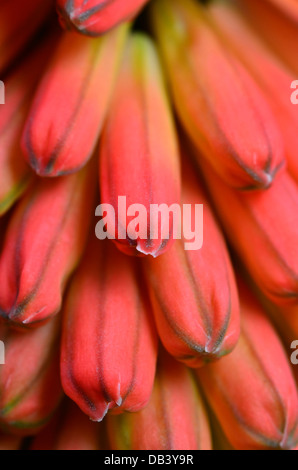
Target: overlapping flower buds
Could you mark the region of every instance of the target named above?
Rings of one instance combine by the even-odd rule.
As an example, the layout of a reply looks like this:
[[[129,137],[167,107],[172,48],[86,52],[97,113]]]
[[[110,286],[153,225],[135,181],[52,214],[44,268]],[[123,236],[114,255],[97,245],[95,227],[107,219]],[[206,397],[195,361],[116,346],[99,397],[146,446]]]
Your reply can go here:
[[[227,437],[233,446],[239,450],[292,449],[298,439],[298,397],[297,390],[287,357],[280,341],[270,322],[248,289],[242,283],[239,287],[241,303],[242,325],[242,335],[239,343],[235,351],[218,363],[207,366],[198,372],[199,379],[207,398],[215,412]]]
[[[298,235],[298,213],[296,209],[298,205],[298,186],[287,172],[283,172],[276,180],[274,185],[265,192],[260,191],[238,194],[224,184],[210,168],[204,165],[204,174],[217,210],[218,215],[228,236],[231,243],[248,270],[266,296],[278,304],[296,303],[298,292],[298,254],[296,248],[296,242]],[[263,261],[261,264],[257,253],[262,253]]]
[[[186,166],[183,170],[182,204],[191,206],[191,211],[184,220],[191,227],[191,221],[196,219],[198,205],[203,205],[203,236],[208,237],[208,243],[204,239],[202,249],[185,250],[184,245],[185,239],[177,240],[172,249],[156,260],[146,259],[143,264],[150,294],[156,323],[160,337],[166,349],[177,359],[192,367],[197,367],[218,359],[233,350],[239,339],[240,327],[240,320],[238,295],[232,265],[226,245],[214,216],[201,181],[193,175],[193,167]]]
[[[192,0],[160,0],[153,3],[153,22],[161,52],[171,85],[173,100],[182,123],[192,139],[224,181],[236,188],[253,188],[270,186],[275,174],[284,162],[284,151],[282,139],[272,111],[256,83],[237,58],[229,53],[228,49],[224,48],[210,19],[202,8]]]
[[[296,0],[44,0],[1,0],[0,9],[0,450],[109,450],[113,451],[298,450],[298,109],[292,96],[298,97],[298,8]]]
[[[25,48],[32,38],[42,27],[47,17],[51,16],[52,0],[44,0],[41,2],[38,0],[26,0],[26,8],[21,0],[10,0],[8,1],[1,1],[0,8],[0,22],[1,26],[0,47],[1,52],[0,59],[0,73],[2,74]]]
[[[289,98],[289,87],[296,77],[294,72],[287,68],[283,63],[258,36],[255,35],[253,29],[239,8],[235,8],[235,4],[230,2],[215,2],[210,4],[209,10],[218,29],[222,34],[222,40],[229,42],[227,44],[252,74],[265,95],[272,110],[283,136],[288,170],[298,182],[298,162],[296,149],[298,145],[298,135],[297,131],[298,121],[298,115],[297,110]]]

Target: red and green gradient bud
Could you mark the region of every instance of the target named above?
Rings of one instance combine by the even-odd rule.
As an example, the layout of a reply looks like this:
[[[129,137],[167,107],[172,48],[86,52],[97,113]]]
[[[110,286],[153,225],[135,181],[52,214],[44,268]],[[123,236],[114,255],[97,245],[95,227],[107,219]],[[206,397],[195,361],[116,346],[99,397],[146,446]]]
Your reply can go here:
[[[284,142],[286,158],[288,170],[298,183],[298,162],[296,149],[298,148],[298,116],[297,109],[289,98],[289,87],[296,78],[296,74],[287,68],[282,62],[255,32],[243,13],[234,2],[210,2],[209,11],[218,29],[222,34],[224,39],[227,43],[227,47],[242,60],[244,66],[248,68],[263,91],[273,112],[282,134]]]
[[[118,248],[126,254],[135,255],[151,255],[155,258],[168,250],[172,243],[176,227],[172,218],[167,219],[168,224],[160,224],[152,219],[150,210],[153,205],[158,206],[163,205],[167,207],[180,203],[180,164],[178,147],[174,122],[156,49],[154,43],[145,35],[137,33],[130,36],[125,50],[119,78],[116,86],[103,133],[100,148],[100,177],[101,203],[114,207],[116,217],[111,217],[109,212],[106,218],[108,237],[114,238]],[[119,197],[126,197],[126,207],[139,212],[138,217],[138,224],[133,225],[132,214],[119,210]]]
[[[61,25],[68,30],[75,31],[86,36],[96,37],[104,34],[122,22],[130,21],[134,19],[148,1],[149,0],[63,0],[57,0],[57,9]]]
[[[289,450],[294,448],[298,441],[298,394],[287,355],[276,332],[265,313],[246,286],[240,281],[239,285],[242,327],[241,339],[236,348],[231,354],[220,361],[198,370],[199,381],[204,391],[206,397],[232,446],[237,450]]]
[[[239,60],[230,53],[214,27],[204,7],[193,0],[160,0],[152,4],[152,21],[171,88],[173,99],[178,116],[184,128],[201,153],[202,158],[206,158],[216,171],[226,183],[238,189],[246,189],[265,188],[270,186],[277,170],[285,164],[284,146],[280,131],[268,102],[253,78]]]
[[[57,317],[45,325],[29,331],[15,331],[6,326],[1,327],[1,337],[5,344],[5,365],[0,367],[0,428],[7,432],[22,435],[33,435],[40,431],[50,419],[59,405],[63,395],[60,381],[59,366],[59,346],[60,324],[59,318]]]
[[[60,311],[64,292],[68,279],[79,262],[83,253],[91,222],[92,206],[95,200],[96,177],[93,162],[87,168],[78,174],[57,179],[38,179],[15,209],[9,223],[0,259],[0,313],[3,318],[10,322],[29,327],[46,320]]]
[[[5,81],[5,105],[1,106],[0,123],[0,215],[4,214],[24,192],[32,178],[33,174],[23,158],[20,142],[23,129],[33,95],[41,74],[46,63],[47,58],[56,39],[54,35],[45,40],[28,55],[24,58],[20,64],[13,69]]]
[[[108,434],[111,448],[124,451],[131,450],[212,450],[211,435],[208,418],[199,390],[190,370],[163,351],[159,356],[158,367],[153,390],[149,403],[146,408],[136,413],[126,413],[120,416],[107,416],[107,422]]]
[[[228,250],[214,215],[201,181],[194,173],[194,168],[184,165],[182,175],[183,180],[182,191],[183,220],[184,227],[194,227],[199,206],[203,205],[203,224],[202,228],[204,240],[201,249],[185,250],[185,238],[176,241],[171,249],[161,257],[155,260],[149,258],[143,259],[143,267],[152,302],[155,319],[161,341],[170,354],[190,367],[200,367],[211,361],[216,360],[229,353],[233,350],[239,338],[240,330],[239,300],[232,266]],[[182,159],[186,161],[186,155],[182,154]],[[187,205],[191,210],[183,209]]]
[[[65,393],[94,421],[101,421],[109,410],[118,413],[125,411],[135,412],[148,404],[154,381],[157,355],[157,337],[149,303],[140,282],[140,273],[137,259],[122,254],[111,241],[98,241],[93,234],[82,263],[72,282],[64,310],[61,356],[61,379]]]
[[[50,14],[53,7],[53,0],[26,0],[25,6],[23,0],[0,1],[0,73],[1,75],[11,64],[21,51],[25,49],[28,43],[34,35],[40,28]]]
[[[231,245],[237,253],[250,275],[264,295],[277,305],[284,305],[297,303],[298,289],[298,255],[297,250],[298,228],[298,186],[287,172],[283,172],[276,179],[275,183],[266,191],[244,192],[240,194],[226,185],[207,165],[202,166],[206,181],[219,218]],[[262,256],[262,262],[260,262],[260,252]]]
[[[39,85],[30,110],[23,133],[22,146],[26,159],[36,173],[42,176],[52,177],[59,176],[75,172],[82,168],[91,157],[96,146],[109,103],[112,91],[116,78],[122,50],[129,25],[123,25],[102,38],[93,40],[70,33],[64,33],[55,51]]]

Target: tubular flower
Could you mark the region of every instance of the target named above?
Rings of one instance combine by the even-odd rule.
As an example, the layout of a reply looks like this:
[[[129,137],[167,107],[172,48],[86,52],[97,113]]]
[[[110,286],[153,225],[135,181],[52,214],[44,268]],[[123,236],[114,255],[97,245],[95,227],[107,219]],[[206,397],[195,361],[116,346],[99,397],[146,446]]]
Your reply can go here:
[[[275,183],[269,190],[238,194],[223,183],[211,169],[205,165],[204,172],[211,196],[216,206],[217,212],[230,242],[252,277],[258,284],[264,295],[278,305],[296,303],[298,294],[298,255],[296,247],[296,242],[298,235],[298,187],[289,174],[285,172],[278,177]],[[262,263],[260,263],[258,253],[262,253]]]
[[[51,37],[41,43],[30,56],[25,58],[21,63],[11,71],[5,83],[5,104],[1,110],[0,119],[0,175],[1,179],[0,186],[0,215],[6,212],[24,192],[32,178],[33,174],[22,157],[20,141],[23,128],[29,109],[34,92],[42,71],[46,63],[46,58],[50,51],[55,39]]]
[[[144,270],[151,296],[155,319],[160,337],[166,349],[177,359],[192,367],[197,367],[218,359],[224,355],[230,353],[237,343],[240,331],[240,323],[238,295],[232,266],[226,245],[214,216],[201,182],[193,174],[193,168],[187,166],[183,170],[182,204],[184,209],[183,220],[185,227],[195,227],[192,236],[197,236],[202,230],[209,241],[204,240],[201,249],[185,249],[186,238],[175,242],[174,246],[165,254],[156,260],[150,259],[144,259]],[[199,205],[203,205],[203,224],[200,228],[198,223]],[[183,234],[189,238],[190,234]],[[187,204],[191,211],[186,209]]]
[[[193,0],[161,0],[153,3],[152,11],[153,23],[170,84],[177,112],[184,127],[193,141],[224,181],[234,187],[242,189],[253,188],[262,188],[270,186],[277,170],[284,164],[284,145],[274,116],[263,94],[247,70],[223,45],[218,34],[205,10]]]
[[[295,74],[288,69],[274,53],[266,45],[262,40],[255,35],[251,26],[239,8],[235,8],[235,4],[230,2],[217,1],[210,4],[209,11],[212,16],[217,28],[222,32],[223,38],[234,53],[241,59],[243,63],[251,72],[262,89],[274,114],[283,136],[288,170],[298,183],[298,161],[296,153],[298,146],[298,135],[297,131],[298,123],[298,115],[297,110],[289,98],[289,87],[295,79]]]
[[[120,72],[121,79],[117,83],[101,142],[100,159],[100,178],[101,202],[112,206],[114,211],[106,216],[107,230],[110,236],[114,238],[119,249],[128,254],[144,254],[156,257],[168,250],[177,227],[172,219],[168,220],[168,224],[158,223],[159,219],[153,216],[151,210],[153,206],[171,206],[180,202],[180,169],[178,148],[173,119],[155,46],[145,35],[134,34],[129,38]],[[126,209],[122,210],[118,199],[125,197]]]
[[[139,270],[136,260],[121,254],[111,242],[100,242],[93,236],[87,253],[82,264],[73,281],[65,308],[64,315],[61,357],[61,378],[64,391],[93,421],[101,421],[110,409],[119,412],[126,410],[131,412],[143,408],[149,400],[153,385],[157,353],[157,340],[154,326],[152,322],[148,303],[142,294],[138,282]]]
[[[227,357],[215,364],[210,365],[198,371],[198,377],[208,400],[214,411],[227,437],[236,450],[249,450],[292,449],[297,445],[298,437],[298,395],[293,376],[283,347],[274,329],[260,306],[253,297],[248,289],[241,284],[239,288],[242,319],[242,336],[236,349]]]
[[[10,322],[26,326],[35,325],[48,319],[60,310],[66,282],[81,258],[90,226],[90,216],[85,217],[91,210],[95,194],[94,164],[75,175],[55,180],[38,180],[26,194],[14,211],[8,227],[0,260],[0,315]]]
[[[22,138],[22,146],[26,159],[36,173],[42,176],[59,176],[75,172],[85,165],[92,155],[104,120],[112,90],[117,75],[118,65],[128,26],[124,25],[102,38],[91,41],[86,38],[66,33],[62,36],[38,88],[28,115]]]

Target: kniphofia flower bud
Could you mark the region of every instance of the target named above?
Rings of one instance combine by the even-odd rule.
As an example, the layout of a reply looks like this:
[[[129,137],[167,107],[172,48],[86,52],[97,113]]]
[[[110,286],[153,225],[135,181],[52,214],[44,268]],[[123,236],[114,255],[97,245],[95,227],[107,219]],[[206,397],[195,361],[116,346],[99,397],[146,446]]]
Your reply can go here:
[[[27,161],[38,174],[44,176],[59,176],[77,171],[89,160],[95,148],[105,116],[118,69],[118,65],[127,31],[129,25],[123,25],[102,38],[94,40],[70,33],[64,33],[37,90],[23,133],[22,146]]]
[[[49,179],[40,179],[32,186],[16,208],[9,223],[0,260],[0,315],[10,321],[18,324],[29,325],[46,320],[57,313],[61,307],[63,293],[68,279],[80,260],[89,230],[96,185],[93,163],[77,174],[53,180]]]
[[[223,44],[206,11],[199,3],[193,0],[160,0],[153,3],[152,12],[153,23],[171,88],[173,98],[178,115],[185,129],[202,154],[227,184],[240,189],[268,187],[280,167],[284,165],[284,147],[280,132],[273,114],[263,94],[250,74],[237,58],[230,54],[227,47]]]
[[[223,40],[227,40],[227,46],[241,59],[243,63],[251,72],[266,96],[283,136],[288,170],[298,183],[298,162],[296,149],[298,148],[298,113],[290,98],[292,92],[288,89],[296,77],[274,53],[255,33],[239,8],[235,8],[235,3],[227,2],[212,2],[208,8],[216,25],[217,29],[221,31],[223,35]]]
[[[198,370],[198,376],[206,397],[217,417],[227,437],[236,450],[253,450],[292,449],[298,442],[298,394],[288,360],[280,340],[276,332],[265,313],[251,293],[243,283],[239,281],[240,303],[241,307],[242,331],[240,342],[232,353],[218,362]]]
[[[123,21],[130,21],[136,16],[148,0],[73,0],[57,0],[57,9],[62,26],[66,29],[75,31],[88,36],[99,36],[105,33]]]
[[[163,351],[159,356],[159,362],[153,392],[149,403],[146,408],[136,413],[130,414],[126,413],[120,416],[108,416],[107,421],[108,434],[111,448],[118,450],[211,450],[212,445],[208,417],[197,385],[189,369],[177,362],[169,355]]]
[[[165,348],[177,359],[192,367],[199,367],[228,353],[234,348],[238,340],[240,331],[239,304],[237,290],[232,265],[225,242],[212,210],[201,181],[193,175],[193,170],[190,166],[183,169],[182,201],[183,205],[183,229],[182,240],[177,240],[169,251],[156,260],[149,258],[144,259],[144,270],[151,297],[155,319],[159,334]],[[192,237],[197,236],[203,231],[204,240],[202,247],[191,246],[186,249],[187,238],[191,237],[185,230],[193,230]],[[199,205],[203,205],[203,224],[198,224]],[[184,161],[186,155],[181,155]],[[184,207],[188,206],[189,210]]]
[[[101,142],[100,157],[100,178],[101,202],[112,207],[105,218],[109,237],[114,238],[119,249],[128,254],[137,255],[144,254],[156,257],[165,252],[170,246],[177,227],[169,214],[166,215],[166,220],[160,224],[157,218],[151,216],[151,207],[169,207],[180,202],[180,170],[179,155],[175,129],[161,68],[154,44],[149,38],[141,34],[132,34],[126,47],[118,81],[114,92]],[[123,204],[118,202],[124,197],[126,207],[122,210]]]
[[[38,82],[55,39],[53,36],[44,41],[28,55],[24,58],[20,64],[12,70],[5,81],[5,104],[1,105],[0,124],[0,215],[7,211],[23,193],[32,177],[33,174],[27,164],[22,157],[20,141],[24,125],[29,109],[33,93]]]
[[[98,241],[93,234],[82,263],[73,280],[64,311],[61,359],[61,380],[65,392],[93,421],[101,421],[110,409],[118,412],[139,410],[147,404],[152,390],[155,372],[157,352],[157,339],[150,308],[139,281],[139,270],[136,259],[120,253],[111,241]]]

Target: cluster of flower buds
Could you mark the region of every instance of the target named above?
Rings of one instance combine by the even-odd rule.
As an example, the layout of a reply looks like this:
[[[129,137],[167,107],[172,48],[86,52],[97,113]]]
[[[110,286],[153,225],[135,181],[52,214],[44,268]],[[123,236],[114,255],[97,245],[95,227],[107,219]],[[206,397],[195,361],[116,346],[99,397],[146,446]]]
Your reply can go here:
[[[0,2],[0,450],[109,450],[116,451],[159,450],[298,450],[298,108],[290,97],[298,77],[298,3],[294,0],[45,0],[13,0]]]

